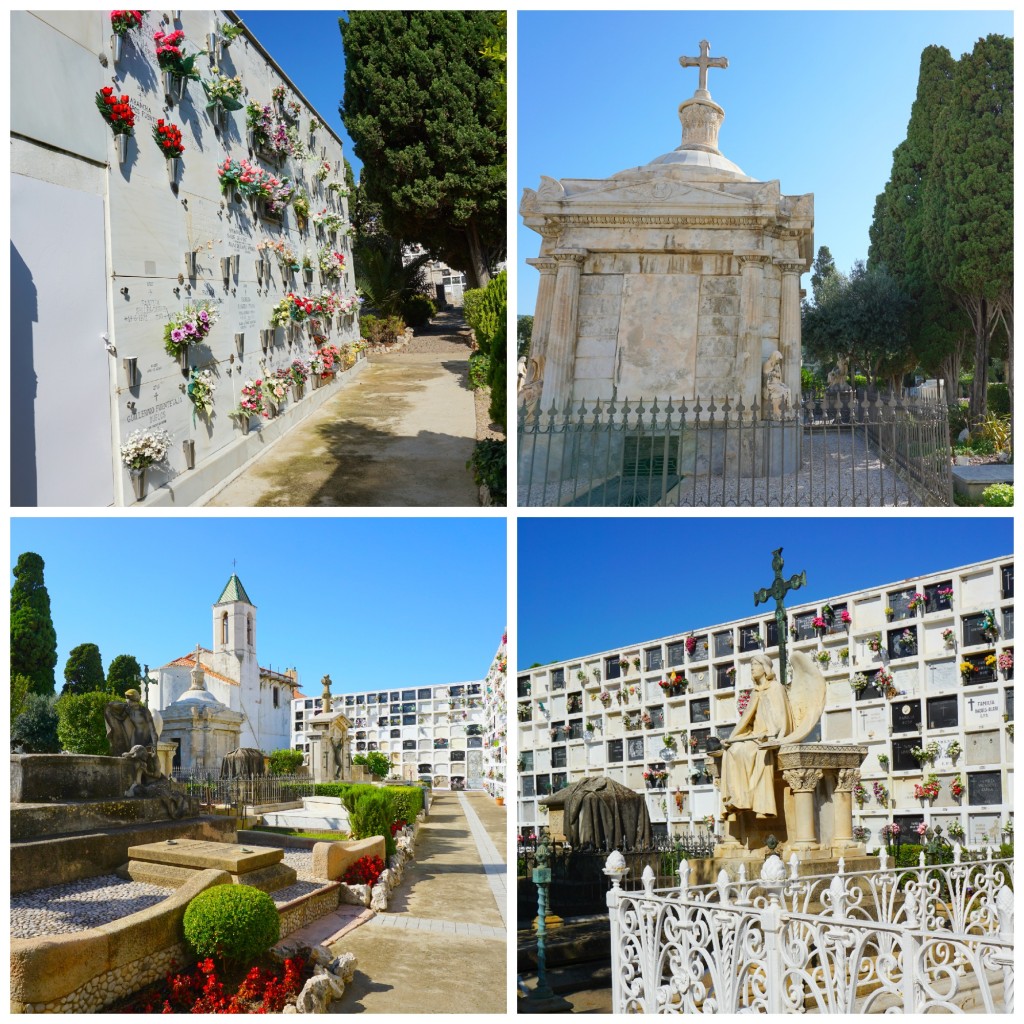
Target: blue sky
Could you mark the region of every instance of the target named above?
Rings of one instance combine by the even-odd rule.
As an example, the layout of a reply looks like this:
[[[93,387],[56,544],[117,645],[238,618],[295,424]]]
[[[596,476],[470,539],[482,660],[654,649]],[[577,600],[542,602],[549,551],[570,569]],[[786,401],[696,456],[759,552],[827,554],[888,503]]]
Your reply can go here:
[[[753,591],[773,581],[772,550],[783,546],[784,577],[806,570],[808,585],[795,593],[792,604],[828,599],[836,595],[1012,553],[1011,518],[866,517],[858,518],[795,517],[779,518],[519,518],[517,543],[521,565],[518,587],[518,665],[522,667],[576,657],[754,614]]]
[[[345,131],[338,112],[344,90],[344,54],[338,20],[346,13],[342,11],[302,10],[294,11],[270,10],[258,11],[234,11],[319,113],[327,125],[341,137],[344,143],[344,152],[351,164],[358,180],[362,164],[355,156],[351,140]]]
[[[316,695],[322,675],[330,672],[336,694],[386,686],[439,684],[484,678],[505,628],[506,574],[505,520],[496,518],[178,518],[132,517],[12,519],[11,566],[23,550],[42,555],[58,641],[57,689],[63,684],[63,668],[70,648],[85,642],[98,643],[105,668],[116,654],[128,653],[154,668],[188,652],[198,642],[209,648],[212,640],[211,609],[237,564],[237,573],[257,609],[257,652],[261,666],[281,670],[295,666],[305,694]]]
[[[547,12],[529,11],[518,15],[518,188],[538,188],[541,174],[551,177],[601,178],[646,163],[680,145],[677,107],[697,86],[698,70],[680,68],[678,57],[697,54],[700,39],[709,39],[712,54],[729,58],[728,70],[709,70],[708,89],[727,114],[718,141],[722,153],[758,180],[779,179],[784,194],[815,193],[815,248],[827,244],[843,273],[866,254],[875,198],[889,177],[893,149],[903,140],[916,89],[921,51],[929,44],[945,45],[957,59],[987,33],[1014,34],[1009,11],[829,12]],[[515,308],[521,314],[534,312],[538,274],[521,260],[537,255],[541,238],[517,219],[520,280]]]

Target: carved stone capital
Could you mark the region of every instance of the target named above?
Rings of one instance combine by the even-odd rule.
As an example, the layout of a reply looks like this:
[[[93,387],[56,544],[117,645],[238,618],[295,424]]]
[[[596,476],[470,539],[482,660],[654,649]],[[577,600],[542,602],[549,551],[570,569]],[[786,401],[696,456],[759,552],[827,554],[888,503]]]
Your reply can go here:
[[[852,792],[861,779],[861,775],[859,769],[845,768],[839,768],[837,775],[837,781],[836,790],[842,792]]]
[[[740,265],[741,272],[748,267],[763,267],[771,262],[772,258],[768,253],[757,251],[748,251],[746,252],[737,252],[736,257]]]
[[[560,220],[552,218],[546,218],[538,231],[546,241],[557,244],[558,239],[562,236],[564,229],[564,225]]]
[[[552,257],[538,257],[525,260],[526,263],[534,267],[541,275],[554,274],[557,269],[557,263]]]
[[[552,258],[557,262],[559,266],[566,265],[574,265],[582,267],[587,255],[587,250],[581,249],[561,249],[556,250],[551,253]]]
[[[775,265],[779,268],[783,275],[793,274],[799,276],[805,271],[806,267],[803,262],[795,262],[783,260],[775,260]]]
[[[807,792],[813,792],[824,775],[821,768],[804,767],[785,770],[782,774],[786,783],[794,793]]]

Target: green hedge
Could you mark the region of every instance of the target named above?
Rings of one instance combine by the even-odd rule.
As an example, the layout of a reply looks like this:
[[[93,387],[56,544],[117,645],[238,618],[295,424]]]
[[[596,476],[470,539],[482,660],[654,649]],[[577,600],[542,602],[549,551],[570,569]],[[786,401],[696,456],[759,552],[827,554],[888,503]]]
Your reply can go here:
[[[1010,398],[1008,388],[1006,384],[997,382],[988,384],[987,397],[988,412],[1000,415],[1009,415],[1011,411]]]
[[[80,694],[66,693],[56,701],[56,710],[58,718],[57,733],[63,750],[70,753],[106,756],[110,754],[110,747],[106,735],[106,727],[103,713],[107,704],[116,699],[115,695],[107,692],[95,691]]]

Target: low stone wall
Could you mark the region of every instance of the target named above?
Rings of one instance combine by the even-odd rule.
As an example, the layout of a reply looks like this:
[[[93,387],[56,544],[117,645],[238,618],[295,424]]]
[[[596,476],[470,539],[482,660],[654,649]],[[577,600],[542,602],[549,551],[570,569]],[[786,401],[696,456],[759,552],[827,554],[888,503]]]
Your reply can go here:
[[[337,910],[340,902],[341,883],[332,883],[311,894],[299,897],[279,908],[280,922],[280,936],[283,938],[308,924]]]
[[[341,880],[348,869],[361,858],[377,856],[383,861],[386,856],[385,840],[380,835],[365,839],[328,842],[316,842],[313,846],[313,857],[312,870],[315,876],[333,881]]]
[[[173,961],[181,966],[190,959],[183,941],[182,922],[187,904],[201,891],[231,881],[227,872],[210,869],[199,873],[159,905],[96,928],[65,935],[11,940],[11,1012],[86,1013],[99,1011],[164,976]]]

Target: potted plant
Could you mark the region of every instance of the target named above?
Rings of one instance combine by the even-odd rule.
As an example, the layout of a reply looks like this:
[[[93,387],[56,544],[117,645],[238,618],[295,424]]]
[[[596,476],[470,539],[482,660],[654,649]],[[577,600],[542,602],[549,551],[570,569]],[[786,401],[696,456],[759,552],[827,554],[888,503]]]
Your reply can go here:
[[[110,86],[99,89],[95,97],[95,103],[101,115],[113,132],[118,151],[119,164],[123,164],[127,158],[127,141],[134,133],[134,112],[128,95],[116,95]]]
[[[838,655],[841,663],[846,664],[849,658],[849,647],[844,647],[839,650]]]
[[[164,462],[171,444],[171,436],[163,430],[147,431],[136,430],[131,433],[120,449],[122,461],[130,472],[136,501],[141,501],[145,496],[146,472],[150,466]]]

